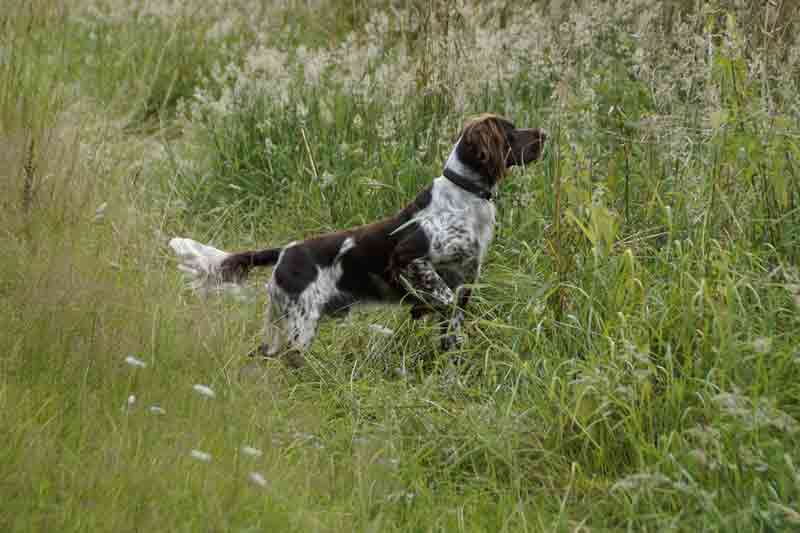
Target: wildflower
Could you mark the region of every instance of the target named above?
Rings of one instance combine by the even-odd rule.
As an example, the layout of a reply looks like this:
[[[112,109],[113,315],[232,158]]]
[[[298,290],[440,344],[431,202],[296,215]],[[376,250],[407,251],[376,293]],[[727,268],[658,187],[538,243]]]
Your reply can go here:
[[[262,487],[268,486],[266,480],[262,474],[258,472],[250,472],[249,479],[254,483]]]
[[[754,349],[757,353],[762,354],[766,353],[769,351],[772,344],[772,339],[765,337],[760,337],[755,339],[752,344]]]
[[[127,404],[128,408],[132,408],[136,401],[136,399],[135,395],[130,395],[127,400]]]
[[[622,490],[631,490],[641,488],[652,488],[661,485],[666,484],[670,482],[669,478],[659,473],[651,473],[645,472],[630,475],[616,482],[612,487],[611,491]]]
[[[371,324],[367,327],[372,331],[386,336],[392,336],[395,332],[391,329],[386,327],[379,324]]]
[[[396,492],[391,493],[384,498],[389,502],[394,503],[404,502],[408,504],[412,502],[416,496],[415,492],[401,490]]]
[[[333,184],[335,180],[335,178],[332,174],[328,172],[324,172],[320,177],[320,181],[322,182],[322,187],[324,188],[329,186]]]
[[[166,414],[166,411],[162,408],[161,407],[156,405],[152,405],[149,409],[150,412],[157,415],[162,415]]]
[[[201,451],[196,449],[191,449],[190,456],[200,461],[207,462],[211,461],[212,457],[209,453]]]
[[[210,398],[214,398],[215,394],[213,390],[209,387],[205,385],[200,384],[196,384],[192,387],[195,391],[204,396]]]
[[[139,359],[134,356],[130,355],[125,358],[125,362],[129,365],[138,368],[144,368],[147,366],[145,362]]]
[[[262,451],[256,448],[246,445],[241,449],[244,454],[253,457],[261,457],[262,455]]]
[[[98,206],[95,212],[95,214],[93,219],[96,223],[97,222],[101,221],[105,216],[105,212],[107,208],[107,202],[104,202]]]

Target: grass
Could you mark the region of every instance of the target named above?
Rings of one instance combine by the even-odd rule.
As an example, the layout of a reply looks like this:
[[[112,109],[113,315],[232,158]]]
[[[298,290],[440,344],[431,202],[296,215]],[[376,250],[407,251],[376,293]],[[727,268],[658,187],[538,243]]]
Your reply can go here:
[[[83,4],[45,0],[12,7],[0,14],[0,397],[0,530],[152,530],[785,531],[800,525],[800,425],[800,177],[800,56],[791,2],[741,6],[734,2],[588,3],[567,8],[558,3],[407,4],[363,3],[207,3],[202,0],[162,8],[109,0]],[[254,379],[245,354],[258,342],[263,295],[203,300],[186,290],[165,242],[183,234],[228,249],[281,244],[291,239],[374,220],[398,209],[437,173],[465,116],[492,110],[551,133],[543,161],[513,173],[500,188],[498,233],[467,316],[468,345],[456,355],[437,352],[433,325],[412,322],[402,309],[370,310],[325,323],[302,370],[266,364]],[[196,391],[197,384],[212,388],[213,398]]]

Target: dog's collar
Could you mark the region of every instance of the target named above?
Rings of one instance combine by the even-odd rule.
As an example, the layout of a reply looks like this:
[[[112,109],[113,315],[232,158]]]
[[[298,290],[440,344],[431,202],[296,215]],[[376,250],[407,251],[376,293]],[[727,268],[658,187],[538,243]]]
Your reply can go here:
[[[444,167],[443,176],[456,185],[469,192],[485,200],[493,201],[493,194],[492,190],[481,186],[472,181],[466,179],[448,167]]]

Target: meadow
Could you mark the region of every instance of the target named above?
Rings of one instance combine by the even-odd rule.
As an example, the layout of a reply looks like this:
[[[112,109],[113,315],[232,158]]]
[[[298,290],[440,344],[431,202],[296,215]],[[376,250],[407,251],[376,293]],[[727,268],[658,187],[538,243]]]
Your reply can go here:
[[[0,531],[800,531],[800,9],[794,1],[596,0],[259,0],[4,0],[0,19]],[[228,250],[262,247],[375,220],[398,210],[437,175],[465,118],[487,111],[509,116],[518,126],[545,128],[551,134],[542,161],[511,173],[499,188],[497,234],[467,313],[465,347],[441,353],[432,322],[412,321],[404,308],[371,309],[324,323],[302,369],[271,361],[254,366],[245,356],[259,341],[264,296],[260,277],[236,297],[202,298],[187,289],[166,242],[178,234]]]

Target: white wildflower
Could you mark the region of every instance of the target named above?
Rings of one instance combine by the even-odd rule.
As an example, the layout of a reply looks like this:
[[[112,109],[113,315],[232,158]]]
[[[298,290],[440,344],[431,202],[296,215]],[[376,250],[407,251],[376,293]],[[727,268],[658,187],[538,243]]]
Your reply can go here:
[[[612,486],[612,491],[619,490],[631,490],[639,488],[652,488],[661,485],[668,484],[671,480],[662,474],[656,473],[636,473],[628,476],[620,480]]]
[[[404,502],[408,504],[412,502],[416,496],[415,492],[399,490],[399,491],[388,494],[385,498],[388,502],[395,503]]]
[[[329,172],[325,172],[320,176],[320,180],[321,182],[323,187],[327,187],[331,185],[335,182],[335,177]]]
[[[249,479],[254,483],[262,487],[268,486],[266,480],[262,474],[258,472],[250,472]]]
[[[211,454],[197,449],[192,449],[190,452],[190,456],[200,461],[206,462],[210,462],[212,458]]]
[[[241,449],[244,454],[253,457],[261,457],[263,453],[261,450],[251,446],[245,445]]]
[[[772,339],[767,337],[761,337],[754,340],[752,344],[755,351],[760,354],[765,354],[770,350],[772,343]]]
[[[127,406],[128,408],[132,408],[134,405],[136,401],[136,399],[135,395],[130,395],[127,400]]]
[[[96,223],[104,219],[106,210],[108,205],[107,202],[103,202],[103,203],[99,205],[96,209],[95,214],[93,219]]]
[[[215,394],[213,390],[209,387],[205,385],[200,384],[196,384],[192,387],[195,391],[204,396],[210,398],[214,398]]]
[[[125,358],[125,362],[129,365],[138,368],[144,368],[148,365],[145,362],[139,359],[134,356],[130,355]]]
[[[392,336],[395,332],[391,329],[379,324],[375,324],[373,323],[368,326],[369,329],[374,332],[386,336]]]
[[[392,187],[380,181],[371,178],[367,178],[363,180],[363,184],[367,187],[374,189],[388,189],[392,188]]]
[[[164,409],[157,405],[151,405],[149,409],[150,412],[157,415],[163,415],[167,413]]]

